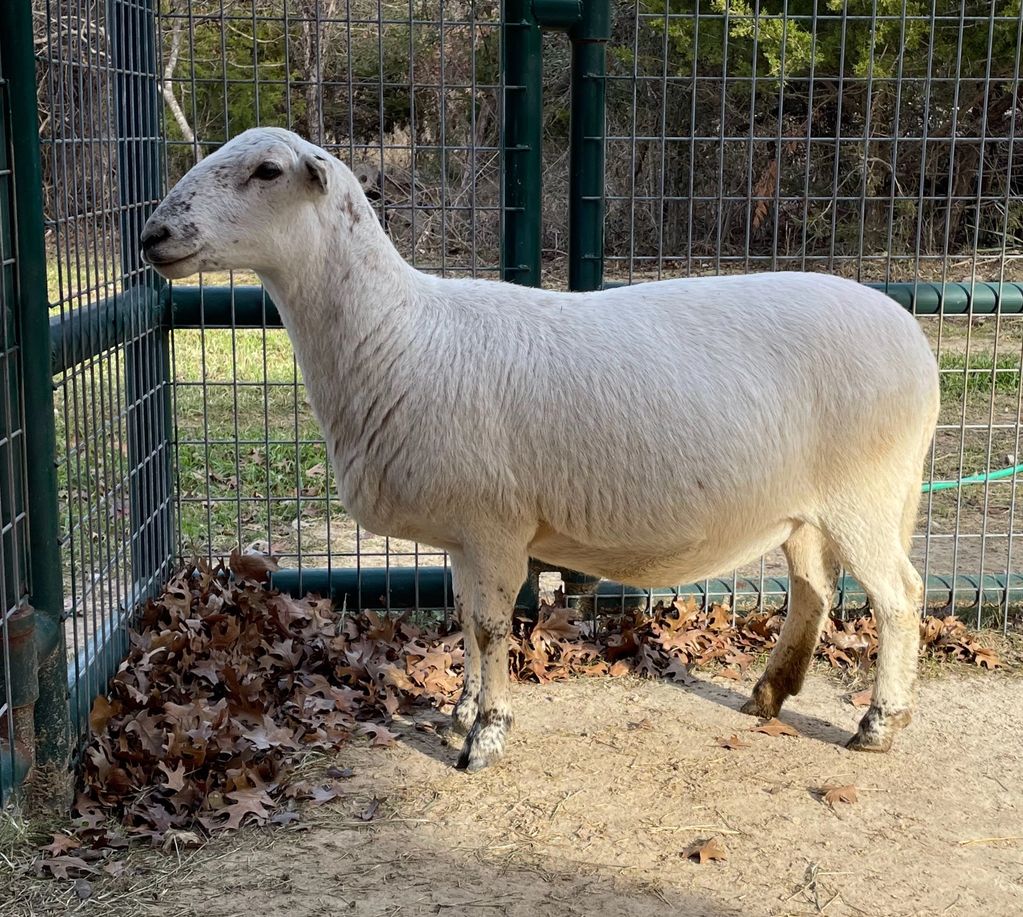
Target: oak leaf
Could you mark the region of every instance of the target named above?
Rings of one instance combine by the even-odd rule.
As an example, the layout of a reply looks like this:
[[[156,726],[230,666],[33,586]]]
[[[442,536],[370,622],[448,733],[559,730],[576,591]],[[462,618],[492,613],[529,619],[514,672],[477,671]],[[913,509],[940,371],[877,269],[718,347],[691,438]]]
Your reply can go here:
[[[185,787],[185,782],[186,770],[184,765],[180,760],[173,769],[169,768],[166,762],[161,761],[158,766],[167,778],[166,787],[174,791],[182,791]]]
[[[232,802],[224,808],[229,818],[220,826],[227,830],[238,829],[247,815],[251,815],[259,822],[265,822],[269,817],[274,804],[270,796],[262,788],[253,788],[225,794]]]
[[[393,745],[398,736],[396,733],[392,732],[382,725],[374,723],[365,723],[359,725],[358,732],[362,735],[371,736],[371,746],[388,746]]]
[[[664,678],[684,684],[688,685],[694,683],[694,679],[690,672],[689,667],[676,657],[673,657],[662,674]]]
[[[258,553],[243,553],[235,549],[231,551],[229,567],[232,573],[240,580],[251,580],[258,583],[263,583],[267,581],[270,573],[279,570],[278,564],[269,556]]]
[[[53,857],[58,857],[72,850],[82,847],[82,842],[77,838],[60,833],[53,833],[51,843],[39,849],[47,852]]]
[[[858,801],[858,795],[857,788],[853,785],[825,785],[821,790],[825,802],[833,808],[838,803],[853,804]]]
[[[735,750],[750,747],[750,743],[743,740],[737,735],[734,734],[728,738],[720,737],[716,738],[716,744],[721,747],[731,750]]]
[[[801,734],[793,727],[776,718],[772,718],[751,729],[752,732],[761,733],[774,737],[783,736],[790,736],[797,737]]]
[[[120,711],[120,702],[111,703],[106,696],[101,694],[95,698],[89,717],[89,724],[94,735],[103,733],[111,718]]]
[[[873,688],[867,688],[849,696],[849,700],[852,706],[859,708],[865,707],[869,707],[872,701],[873,692]]]
[[[977,664],[990,670],[1003,665],[997,654],[990,650],[983,648],[979,648],[974,651],[974,660]]]
[[[700,866],[710,861],[727,859],[728,853],[722,840],[718,835],[705,840],[699,840],[688,846],[682,853],[684,859],[698,859]]]
[[[95,873],[96,869],[89,865],[83,858],[67,855],[63,855],[40,860],[35,863],[35,867],[38,874],[47,871],[55,878],[64,880],[69,878],[69,871],[84,873]]]
[[[341,787],[335,784],[327,784],[313,787],[310,792],[310,798],[313,805],[322,805],[331,801],[341,795],[342,791]]]

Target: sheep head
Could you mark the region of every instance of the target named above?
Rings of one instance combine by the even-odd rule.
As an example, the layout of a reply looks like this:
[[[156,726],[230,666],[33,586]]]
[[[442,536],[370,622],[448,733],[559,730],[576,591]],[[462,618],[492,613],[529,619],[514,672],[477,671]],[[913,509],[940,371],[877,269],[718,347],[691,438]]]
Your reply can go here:
[[[344,210],[331,203],[340,192],[350,202],[353,194],[362,197],[359,184],[349,170],[334,157],[290,131],[274,128],[255,128],[238,135],[187,172],[150,216],[140,237],[144,259],[167,279],[179,279],[203,270],[250,269],[260,271],[299,267],[328,222],[345,218]]]

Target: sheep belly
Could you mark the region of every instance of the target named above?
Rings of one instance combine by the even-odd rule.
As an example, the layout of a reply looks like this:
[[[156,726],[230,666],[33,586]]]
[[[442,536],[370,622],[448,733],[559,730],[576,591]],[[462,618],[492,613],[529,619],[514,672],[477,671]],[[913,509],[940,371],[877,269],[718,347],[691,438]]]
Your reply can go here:
[[[734,532],[709,534],[706,538],[677,543],[668,549],[663,546],[658,550],[637,548],[634,543],[617,545],[595,545],[582,542],[542,525],[529,547],[529,555],[544,562],[638,587],[652,587],[674,585],[695,581],[723,574],[752,561],[783,543],[798,525],[793,520],[783,520],[745,533],[736,539]]]

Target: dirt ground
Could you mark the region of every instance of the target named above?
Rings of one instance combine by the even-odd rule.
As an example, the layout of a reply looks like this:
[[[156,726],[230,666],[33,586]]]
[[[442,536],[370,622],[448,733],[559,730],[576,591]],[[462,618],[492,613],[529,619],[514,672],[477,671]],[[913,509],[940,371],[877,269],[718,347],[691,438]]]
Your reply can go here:
[[[1015,674],[947,674],[922,681],[919,715],[888,756],[851,753],[842,748],[860,713],[848,701],[849,686],[818,671],[782,717],[803,734],[797,738],[752,733],[753,720],[736,712],[750,687],[703,676],[692,686],[630,679],[593,679],[515,687],[516,728],[504,763],[472,777],[453,770],[454,752],[435,735],[405,722],[399,744],[385,750],[351,746],[335,763],[355,770],[346,796],[321,808],[304,810],[300,821],[282,830],[249,829],[198,850],[145,855],[117,882],[98,884],[89,900],[78,902],[69,883],[51,883],[67,902],[66,909],[33,908],[20,914],[67,913],[177,917],[248,917],[255,915],[389,917],[435,914],[558,917],[564,915],[698,915],[709,917],[803,915],[906,917],[910,915],[1017,915],[1023,912],[1023,676]],[[727,859],[700,865],[681,856],[690,843],[715,836],[726,846]],[[826,805],[817,790],[831,784],[856,785],[857,803]],[[737,733],[749,746],[727,751],[715,739]],[[439,721],[436,713],[423,713],[418,722]]]

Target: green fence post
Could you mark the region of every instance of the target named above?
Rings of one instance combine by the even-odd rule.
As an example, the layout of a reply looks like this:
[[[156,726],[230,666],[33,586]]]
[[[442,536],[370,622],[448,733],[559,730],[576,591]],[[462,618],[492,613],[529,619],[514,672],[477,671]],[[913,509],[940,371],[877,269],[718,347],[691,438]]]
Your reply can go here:
[[[577,291],[600,290],[603,282],[605,119],[606,45],[610,38],[610,0],[583,0],[581,19],[568,30],[572,48],[570,136],[569,245],[569,289]]]
[[[572,50],[571,81],[569,208],[569,254],[568,277],[569,289],[575,291],[593,291],[602,289],[604,259],[605,109],[606,45],[610,38],[610,0],[582,0],[580,19],[568,29]],[[591,613],[594,607],[593,592],[600,579],[568,570],[562,571],[567,601],[576,603],[583,613]]]
[[[536,287],[541,285],[542,60],[542,34],[532,9],[531,0],[503,0],[502,21],[502,66],[504,93],[502,113],[501,160],[502,200],[501,205],[501,274],[505,281]],[[516,606],[534,612],[539,606],[538,571],[532,562]]]
[[[542,35],[529,0],[504,0],[502,20],[502,69],[504,77],[504,95],[501,148],[502,158],[501,260],[503,280],[530,286],[541,286],[541,179],[542,157]]]
[[[152,309],[133,310],[131,294],[163,289],[164,281],[142,261],[139,238],[146,221],[162,194],[161,156],[162,148],[155,0],[110,0],[108,21],[111,29],[112,55],[117,78],[115,85],[118,135],[118,186],[120,201],[120,254],[125,309],[129,309],[130,325],[125,363],[132,542],[131,554],[134,598],[139,601],[159,587],[174,553],[170,432],[172,428],[169,368],[169,332],[158,305]]]
[[[15,234],[17,251],[15,308],[21,343],[29,539],[29,602],[33,605],[38,656],[38,697],[34,711],[37,764],[63,772],[69,762],[70,746],[66,651],[63,624],[63,586],[56,460],[53,379],[51,372],[49,315],[38,117],[36,106],[36,72],[31,0],[14,0],[5,8],[4,24],[0,31],[0,54],[10,86],[9,106],[10,147],[14,178]]]

